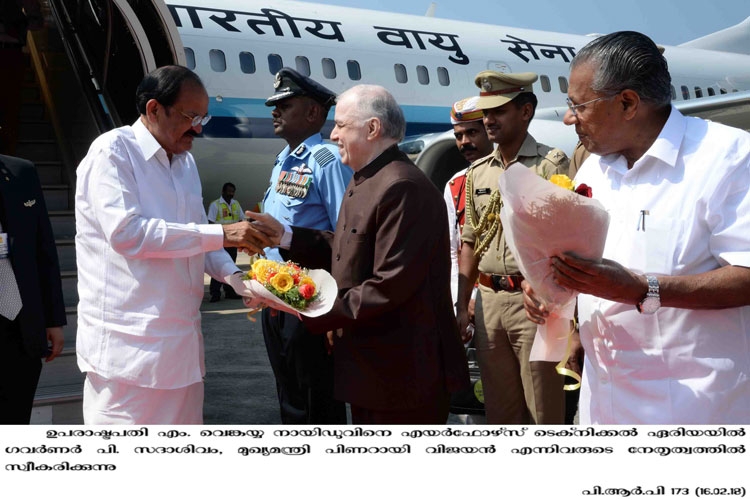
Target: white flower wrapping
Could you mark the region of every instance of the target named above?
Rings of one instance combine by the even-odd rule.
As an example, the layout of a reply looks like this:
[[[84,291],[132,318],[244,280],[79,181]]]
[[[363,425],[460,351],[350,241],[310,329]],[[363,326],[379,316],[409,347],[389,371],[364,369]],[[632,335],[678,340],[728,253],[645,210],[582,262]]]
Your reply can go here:
[[[554,284],[550,258],[568,252],[584,258],[595,259],[602,257],[608,229],[609,215],[599,202],[558,186],[538,175],[532,170],[519,163],[514,163],[500,176],[499,185],[503,202],[500,214],[505,239],[517,262],[521,272],[550,313],[545,324],[538,327],[530,357],[532,361],[560,361],[565,356],[570,323],[574,316],[576,292]]]
[[[338,287],[334,278],[326,271],[322,269],[308,270],[308,274],[316,284],[318,295],[318,299],[310,303],[305,310],[297,310],[269,291],[259,282],[252,279],[243,279],[243,274],[235,274],[225,277],[226,282],[230,284],[236,292],[249,300],[245,300],[245,304],[249,307],[268,307],[298,316],[317,317],[328,313],[332,308],[338,293]]]

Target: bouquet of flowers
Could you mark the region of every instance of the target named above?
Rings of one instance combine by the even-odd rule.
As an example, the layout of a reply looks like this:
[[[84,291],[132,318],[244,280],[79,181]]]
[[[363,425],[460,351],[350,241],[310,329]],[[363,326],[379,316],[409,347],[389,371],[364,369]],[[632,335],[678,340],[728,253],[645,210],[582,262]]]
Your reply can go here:
[[[315,317],[327,313],[332,307],[337,294],[337,284],[328,272],[320,269],[308,270],[292,262],[283,263],[264,259],[257,259],[252,263],[251,270],[243,275],[235,275],[225,278],[237,290],[241,291],[243,296],[258,300],[272,308],[297,315]],[[241,279],[241,283],[236,282]]]
[[[314,281],[308,274],[306,270],[291,261],[284,263],[263,259],[258,259],[252,265],[251,270],[244,276],[245,280],[253,279],[264,285],[266,289],[289,305],[298,310],[305,310],[310,303],[318,299],[318,291]]]
[[[574,190],[574,183],[565,175],[552,176],[549,181],[537,175],[530,169],[518,163],[510,166],[500,178],[499,185],[503,201],[500,216],[507,244],[516,258],[520,270],[550,314],[545,324],[538,327],[531,353],[531,360],[559,361],[566,356],[568,334],[574,314],[577,292],[561,287],[554,282],[550,258],[569,251],[583,258],[597,259],[602,257],[610,216],[599,202],[590,198],[592,190],[583,184]]]

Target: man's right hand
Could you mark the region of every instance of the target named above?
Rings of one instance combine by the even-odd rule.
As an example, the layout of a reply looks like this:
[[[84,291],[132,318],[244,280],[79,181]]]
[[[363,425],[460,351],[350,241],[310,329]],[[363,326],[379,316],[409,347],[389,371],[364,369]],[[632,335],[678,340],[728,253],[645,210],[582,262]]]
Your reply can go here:
[[[521,284],[521,287],[523,291],[523,300],[527,318],[534,323],[542,325],[545,323],[545,318],[549,316],[549,313],[544,305],[537,299],[531,286],[525,279]]]
[[[265,233],[248,221],[241,221],[233,224],[221,225],[224,232],[224,247],[238,247],[253,254],[264,254],[263,248],[275,246],[273,240]]]
[[[270,246],[274,247],[279,245],[285,232],[284,225],[277,220],[272,216],[266,213],[258,213],[250,211],[245,212],[247,218],[252,221],[251,224],[255,229],[269,238],[271,242]]]
[[[467,309],[458,307],[456,313],[456,318],[459,331],[461,338],[464,343],[468,342],[473,336],[473,330],[468,328],[470,324],[469,315]]]

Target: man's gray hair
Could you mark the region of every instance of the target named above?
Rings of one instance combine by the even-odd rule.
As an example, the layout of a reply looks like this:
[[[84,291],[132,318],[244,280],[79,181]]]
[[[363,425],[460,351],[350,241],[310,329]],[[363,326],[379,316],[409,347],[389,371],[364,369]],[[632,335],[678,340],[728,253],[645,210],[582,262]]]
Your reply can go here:
[[[594,71],[592,90],[605,94],[612,94],[628,89],[635,91],[641,99],[661,107],[670,105],[672,96],[671,83],[667,62],[654,42],[648,36],[632,31],[621,31],[600,37],[590,42],[578,52],[571,63],[571,69],[583,64],[592,64]]]
[[[399,142],[404,138],[406,126],[404,115],[402,110],[391,93],[381,86],[361,84],[351,88],[342,93],[337,99],[338,103],[347,96],[351,96],[353,102],[356,115],[364,120],[371,118],[378,118],[381,124],[382,135],[387,138],[392,138]]]

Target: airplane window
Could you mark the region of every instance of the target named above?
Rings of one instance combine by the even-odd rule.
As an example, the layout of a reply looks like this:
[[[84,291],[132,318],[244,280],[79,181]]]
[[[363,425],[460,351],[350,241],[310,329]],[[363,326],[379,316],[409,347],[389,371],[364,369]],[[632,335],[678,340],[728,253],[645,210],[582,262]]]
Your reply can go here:
[[[734,93],[738,92],[738,89],[734,88],[732,90],[733,94]]]
[[[674,86],[675,85],[670,85],[671,89],[672,100],[676,100],[677,99],[676,90]]]
[[[355,60],[347,60],[347,67],[350,80],[361,80],[361,72],[359,63]]]
[[[712,87],[708,87],[707,90],[709,96],[716,96],[715,91]]]
[[[188,69],[194,70],[196,66],[195,55],[193,49],[186,47],[185,48],[184,47],[187,65]]]
[[[542,89],[545,92],[550,92],[551,90],[551,86],[549,78],[545,75],[541,75],[540,77],[540,81]]]
[[[398,83],[406,83],[408,80],[406,69],[404,65],[396,63],[398,64],[394,64],[394,68],[396,79]]]
[[[437,70],[438,78],[440,85],[445,86],[449,86],[450,84],[450,79],[449,74],[447,68],[443,67],[438,67]]]
[[[568,89],[568,83],[566,78],[562,76],[558,78],[559,86],[562,93],[567,93]]]
[[[429,75],[428,70],[425,66],[421,65],[417,65],[417,75],[419,83],[425,85],[429,84]]]
[[[310,76],[311,72],[308,58],[303,56],[297,56],[295,59],[296,67],[297,71],[305,76]]]
[[[694,87],[696,98],[702,98],[703,96],[703,92],[701,88],[702,87],[695,86],[697,87]]]
[[[246,74],[252,74],[256,72],[256,66],[254,57],[252,53],[243,51],[239,53],[240,67],[242,72]]]
[[[223,51],[218,49],[211,49],[209,52],[210,65],[212,70],[218,72],[222,72],[226,71],[226,60],[225,55]]]
[[[329,79],[333,79],[336,78],[336,70],[335,63],[332,59],[328,58],[323,58],[322,60],[323,70],[324,76]]]
[[[720,94],[727,94],[727,90],[723,88],[720,88]]]
[[[690,99],[690,95],[688,87],[682,84],[681,89],[683,100],[687,100]]]
[[[283,61],[281,56],[277,54],[268,54],[268,62],[269,72],[274,76],[283,66]]]

